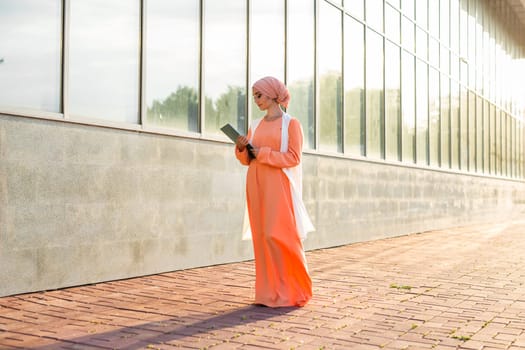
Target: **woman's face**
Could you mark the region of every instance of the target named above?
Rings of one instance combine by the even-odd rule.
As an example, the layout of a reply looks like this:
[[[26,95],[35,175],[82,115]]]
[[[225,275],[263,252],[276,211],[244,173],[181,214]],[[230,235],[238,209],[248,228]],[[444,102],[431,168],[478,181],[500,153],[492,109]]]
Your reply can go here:
[[[255,104],[256,104],[261,111],[269,109],[272,105],[276,103],[275,101],[267,96],[256,90],[253,91],[253,96]]]

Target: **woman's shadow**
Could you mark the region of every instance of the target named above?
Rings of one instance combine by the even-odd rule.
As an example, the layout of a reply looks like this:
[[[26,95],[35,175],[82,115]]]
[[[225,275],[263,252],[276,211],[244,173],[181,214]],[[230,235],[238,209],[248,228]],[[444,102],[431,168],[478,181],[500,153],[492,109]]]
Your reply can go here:
[[[127,326],[108,332],[95,333],[91,335],[68,339],[57,339],[57,342],[51,345],[42,346],[34,349],[48,350],[60,348],[70,348],[98,347],[114,349],[128,349],[132,350],[143,349],[149,345],[164,344],[176,345],[178,341],[190,342],[192,337],[197,337],[202,334],[212,334],[217,331],[231,328],[232,336],[244,333],[238,326],[247,325],[259,321],[281,316],[299,308],[289,307],[273,308],[252,304],[216,315],[205,313],[198,313],[182,316],[173,315],[164,320],[139,324],[132,326]],[[222,340],[229,340],[229,337]]]

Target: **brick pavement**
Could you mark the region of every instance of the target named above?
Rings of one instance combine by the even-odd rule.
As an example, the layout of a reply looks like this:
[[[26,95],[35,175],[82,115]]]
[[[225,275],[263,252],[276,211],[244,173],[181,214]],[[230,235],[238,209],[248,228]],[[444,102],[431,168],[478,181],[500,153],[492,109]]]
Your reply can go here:
[[[312,349],[525,349],[525,221],[516,220],[506,223],[473,226],[429,232],[308,252],[307,257],[314,284],[314,299],[304,308],[271,309],[252,305],[254,268],[252,261],[181,271],[125,280],[59,290],[0,298],[0,349],[215,349]]]

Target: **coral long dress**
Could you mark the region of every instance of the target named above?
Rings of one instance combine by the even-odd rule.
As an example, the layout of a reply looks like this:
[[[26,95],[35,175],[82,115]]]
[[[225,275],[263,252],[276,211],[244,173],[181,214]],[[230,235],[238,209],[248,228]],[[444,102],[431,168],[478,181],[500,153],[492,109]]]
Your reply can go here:
[[[300,122],[292,117],[288,129],[288,152],[280,153],[282,122],[280,118],[273,121],[260,120],[252,139],[253,146],[260,149],[257,158],[250,161],[246,150],[240,152],[236,147],[236,156],[242,164],[249,165],[246,182],[247,202],[254,251],[256,279],[255,286],[255,303],[273,307],[304,306],[312,298],[312,284],[308,271],[303,246],[296,226],[289,180],[282,169],[298,165],[301,160],[303,137]],[[248,139],[252,137],[250,129]]]

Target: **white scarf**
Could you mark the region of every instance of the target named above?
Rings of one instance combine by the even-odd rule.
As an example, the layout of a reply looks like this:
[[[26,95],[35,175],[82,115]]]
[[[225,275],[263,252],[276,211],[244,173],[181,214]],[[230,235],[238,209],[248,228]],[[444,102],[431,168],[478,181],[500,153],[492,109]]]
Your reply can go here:
[[[303,240],[307,238],[307,233],[316,230],[310,219],[302,199],[302,161],[297,166],[289,168],[282,168],[283,171],[289,180],[296,224],[300,239]],[[284,153],[288,151],[288,143],[289,139],[288,130],[289,124],[292,118],[289,114],[283,112],[282,123],[282,131],[280,152]],[[251,232],[248,213],[246,209],[243,226],[243,239],[251,239]],[[252,121],[250,143],[252,142],[255,131],[259,124],[262,118]]]

